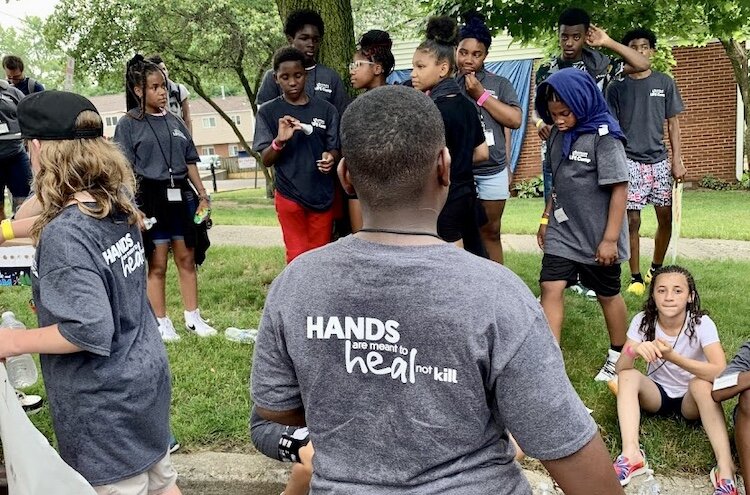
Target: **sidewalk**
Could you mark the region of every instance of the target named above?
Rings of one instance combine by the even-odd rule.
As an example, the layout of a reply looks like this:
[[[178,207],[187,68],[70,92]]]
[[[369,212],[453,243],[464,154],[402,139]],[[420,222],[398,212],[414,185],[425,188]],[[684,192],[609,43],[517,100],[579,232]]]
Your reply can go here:
[[[688,239],[684,238],[677,241],[678,256],[686,258],[705,260],[710,259],[729,259],[741,261],[750,261],[750,241],[743,241],[708,239]],[[258,247],[283,246],[281,231],[279,227],[270,227],[215,225],[209,233],[213,245],[218,246],[224,245]],[[505,250],[532,253],[542,253],[537,245],[535,236],[529,235],[504,234],[502,237]],[[652,255],[654,246],[653,239],[647,238],[641,238],[641,255],[643,259],[648,259]]]
[[[255,452],[246,454],[234,453],[202,452],[187,454],[175,454],[171,457],[180,477],[178,483],[184,495],[279,495],[283,490],[290,465],[272,460]],[[662,488],[661,495],[705,495],[713,490],[706,472],[706,476],[668,477],[656,476]],[[545,482],[552,486],[551,481],[544,473],[525,469],[524,473],[532,486],[535,494],[539,493],[540,483]],[[636,495],[645,476],[635,477],[626,489],[626,494]]]

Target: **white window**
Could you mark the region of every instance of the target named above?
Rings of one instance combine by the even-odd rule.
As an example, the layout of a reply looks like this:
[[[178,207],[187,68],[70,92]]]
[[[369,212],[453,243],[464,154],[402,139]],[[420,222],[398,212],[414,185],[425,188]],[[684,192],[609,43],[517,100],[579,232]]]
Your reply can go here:
[[[118,117],[116,116],[109,116],[105,118],[105,123],[107,127],[115,127],[118,121]]]
[[[229,145],[229,156],[236,156],[238,155],[239,147],[240,149],[239,145]]]
[[[233,115],[231,118],[235,124],[235,125],[240,126],[241,124],[241,119],[240,115]]]
[[[204,117],[202,120],[203,128],[215,128],[216,126],[216,118],[214,117]]]
[[[202,155],[215,155],[215,148],[212,146],[203,146],[202,149]]]

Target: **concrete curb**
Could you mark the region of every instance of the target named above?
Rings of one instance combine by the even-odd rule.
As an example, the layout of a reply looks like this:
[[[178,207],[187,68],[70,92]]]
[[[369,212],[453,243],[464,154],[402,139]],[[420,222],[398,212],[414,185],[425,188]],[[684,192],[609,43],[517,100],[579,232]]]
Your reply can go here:
[[[279,495],[284,488],[290,465],[272,460],[258,453],[234,453],[200,452],[187,454],[176,453],[172,456],[173,462],[179,474],[179,483],[184,495]],[[688,475],[675,477],[656,476],[662,488],[661,495],[705,495],[713,491],[706,472],[705,476]],[[543,472],[524,468],[524,473],[534,489],[534,493],[538,495],[540,483],[545,482],[552,486],[551,479]],[[636,494],[645,476],[635,478],[626,489],[627,494]],[[536,460],[525,464],[537,465]]]

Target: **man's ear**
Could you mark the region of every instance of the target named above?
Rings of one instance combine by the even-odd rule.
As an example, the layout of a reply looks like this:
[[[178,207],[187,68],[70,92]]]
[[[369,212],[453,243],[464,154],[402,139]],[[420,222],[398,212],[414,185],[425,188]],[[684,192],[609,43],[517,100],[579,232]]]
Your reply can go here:
[[[345,158],[341,158],[337,167],[337,172],[341,185],[345,192],[350,196],[355,194],[356,192],[352,184],[350,178],[350,174],[346,162]]]
[[[441,186],[447,187],[450,186],[450,172],[451,158],[450,153],[447,147],[444,147],[440,152],[438,156],[438,162],[437,166],[438,174],[438,180]]]

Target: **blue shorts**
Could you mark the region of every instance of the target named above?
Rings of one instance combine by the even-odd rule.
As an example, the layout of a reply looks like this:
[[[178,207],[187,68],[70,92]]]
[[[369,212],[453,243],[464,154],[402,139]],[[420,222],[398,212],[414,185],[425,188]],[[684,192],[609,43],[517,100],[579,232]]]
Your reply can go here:
[[[480,200],[490,201],[495,200],[507,200],[510,196],[507,165],[504,170],[492,175],[475,175],[474,177],[478,196]]]
[[[167,244],[173,241],[184,241],[185,237],[185,228],[184,219],[173,215],[171,215],[169,225],[161,225],[157,222],[152,229],[149,234],[152,241],[155,245],[163,244]],[[197,209],[197,197],[190,191],[183,190],[183,203],[191,218]]]
[[[14,198],[24,199],[30,194],[32,177],[30,164],[28,156],[24,150],[16,154],[0,159],[0,199],[4,199],[4,189],[7,186]]]

